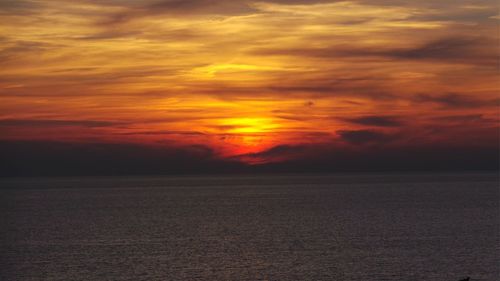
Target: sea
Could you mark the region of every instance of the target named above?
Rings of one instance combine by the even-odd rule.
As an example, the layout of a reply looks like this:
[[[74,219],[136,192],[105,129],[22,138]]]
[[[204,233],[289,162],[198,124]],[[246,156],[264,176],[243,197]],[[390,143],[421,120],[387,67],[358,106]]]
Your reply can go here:
[[[331,280],[364,281],[392,280],[403,281],[457,281],[467,277],[471,280],[499,281],[499,238],[500,216],[499,173],[420,174],[365,174],[243,175],[51,178],[5,178],[0,180],[0,281],[45,280],[55,281],[100,280],[215,280],[269,280],[312,281]]]

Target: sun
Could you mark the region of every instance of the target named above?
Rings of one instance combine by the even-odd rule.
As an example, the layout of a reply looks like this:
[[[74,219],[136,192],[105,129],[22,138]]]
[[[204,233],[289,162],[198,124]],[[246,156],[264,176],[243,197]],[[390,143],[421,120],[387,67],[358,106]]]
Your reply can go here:
[[[225,129],[227,133],[234,134],[251,134],[266,133],[273,132],[280,127],[272,118],[258,117],[242,117],[240,118],[228,118],[221,120],[220,124]]]
[[[234,155],[239,155],[249,153],[253,153],[261,151],[271,146],[276,142],[275,138],[281,125],[277,121],[272,118],[266,117],[235,117],[233,118],[226,118],[219,120],[218,125],[227,137],[224,139],[225,143],[230,145],[229,154]]]

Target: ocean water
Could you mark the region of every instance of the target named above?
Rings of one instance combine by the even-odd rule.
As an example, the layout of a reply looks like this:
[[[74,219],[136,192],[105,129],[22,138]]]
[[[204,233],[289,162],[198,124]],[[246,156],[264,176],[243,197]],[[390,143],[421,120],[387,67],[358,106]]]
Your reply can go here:
[[[474,280],[499,280],[499,233],[500,219],[498,174],[476,174],[364,175],[296,175],[176,177],[143,177],[12,179],[0,180],[1,210],[0,280],[230,280],[349,280],[356,281],[389,280],[408,281],[417,280],[454,281],[469,276]]]

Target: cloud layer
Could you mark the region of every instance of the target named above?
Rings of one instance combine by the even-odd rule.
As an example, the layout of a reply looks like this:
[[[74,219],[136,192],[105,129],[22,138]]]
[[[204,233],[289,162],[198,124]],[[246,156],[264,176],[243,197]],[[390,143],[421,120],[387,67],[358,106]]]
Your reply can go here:
[[[39,1],[0,1],[0,64],[0,140],[11,142],[108,143],[144,147],[167,146],[169,150],[206,146],[218,161],[241,161],[252,165],[311,159],[315,147],[323,149],[330,146],[368,154],[375,149],[391,155],[425,148],[452,147],[466,151],[495,148],[499,140],[498,27],[498,4],[491,0],[400,1],[270,0],[154,0],[140,1],[117,0]]]

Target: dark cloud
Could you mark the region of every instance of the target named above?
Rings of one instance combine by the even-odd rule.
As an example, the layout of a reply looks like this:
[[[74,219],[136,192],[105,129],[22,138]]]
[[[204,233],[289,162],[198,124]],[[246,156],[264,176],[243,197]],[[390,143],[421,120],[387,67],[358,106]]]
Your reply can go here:
[[[166,130],[163,130],[159,131],[146,131],[132,132],[118,133],[121,135],[191,135],[196,136],[207,135],[203,133],[195,131],[176,131]]]
[[[462,23],[472,23],[470,22],[478,23],[488,21],[494,21],[493,17],[498,15],[498,5],[490,5],[493,3],[486,3],[489,1],[484,1],[483,6],[481,7],[469,9],[455,5],[454,4],[454,9],[437,9],[431,12],[425,13],[416,14],[409,18],[410,20],[425,21],[448,21]]]
[[[308,101],[304,103],[304,106],[309,107],[311,107],[315,105],[316,104],[312,101]]]
[[[73,97],[72,93],[81,91],[89,86],[114,84],[119,82],[122,86],[128,83],[132,83],[138,80],[154,76],[167,75],[174,75],[182,68],[179,66],[162,67],[147,65],[140,65],[135,67],[111,68],[101,65],[97,65],[92,67],[78,68],[65,68],[61,66],[54,70],[41,73],[37,73],[19,76],[20,75],[6,75],[0,78],[0,82],[16,83],[23,84],[28,80],[32,82],[19,88],[9,89],[4,89],[0,88],[0,92],[8,91],[9,96],[28,97],[63,97],[68,98]],[[106,93],[94,91],[87,91],[85,97],[96,96],[107,96],[121,97],[138,95],[135,93],[128,93],[120,92]],[[141,92],[141,97],[154,98],[161,98],[171,93],[168,89],[161,91],[147,91]],[[24,56],[16,56],[20,59]],[[15,61],[12,63],[19,63]]]
[[[300,73],[291,80],[271,81],[264,85],[242,85],[213,81],[205,82],[179,81],[177,85],[183,85],[185,94],[200,94],[214,96],[221,100],[236,101],[242,101],[260,99],[274,100],[278,97],[288,98],[292,95],[305,100],[329,97],[356,97],[374,100],[392,100],[398,96],[384,89],[384,77],[359,77],[331,78],[331,76],[343,76],[341,74],[324,71],[319,78],[311,79],[304,78]],[[0,92],[8,92],[9,96],[28,97],[68,97],[69,88],[73,87],[78,91],[86,86],[98,84],[131,83],[136,79],[160,76],[174,76],[182,73],[182,66],[171,65],[170,68],[146,65],[142,65],[134,68],[116,68],[111,70],[104,68],[58,69],[55,75],[40,74],[24,76],[8,76],[0,77],[0,82],[5,81],[11,83],[22,83],[27,79],[41,83],[51,82],[47,90],[38,85],[7,89],[0,89]],[[155,98],[164,98],[179,93],[166,87],[165,89],[140,92],[140,97]],[[118,92],[92,92],[87,95],[95,94],[100,97],[107,96],[139,96],[137,93],[126,93]],[[64,87],[58,86],[64,83]]]
[[[454,5],[460,7],[466,4],[470,4],[470,0],[455,0],[429,1],[411,2],[404,0],[380,0],[376,1],[370,0],[354,0],[354,2],[371,5],[392,6],[412,6],[431,7],[429,6],[438,7],[445,7],[450,5]],[[268,0],[264,1],[248,0],[208,0],[213,3],[228,2],[242,2],[246,3],[265,2],[275,3],[289,5],[299,4],[304,5],[309,4],[326,3],[345,2],[345,0]],[[137,1],[129,0],[81,0],[86,2],[114,6],[122,6],[133,7],[138,6]],[[142,2],[148,5],[153,5],[156,3],[169,3],[167,2],[175,3],[181,0],[145,0],[140,2]],[[493,0],[474,0],[474,4],[484,6],[496,4]],[[191,5],[201,1],[193,0],[185,0],[190,3],[185,5]]]
[[[146,9],[153,13],[174,14],[198,13],[207,14],[236,14],[245,13],[253,10],[247,5],[246,1],[235,1],[201,0],[168,0],[166,1],[161,1],[148,6]]]
[[[160,146],[148,146],[128,144],[94,143],[37,142],[33,141],[0,141],[0,176],[44,176],[101,175],[133,175],[142,174],[147,175],[166,174],[201,173],[210,173],[230,171],[238,171],[243,164],[232,161],[217,158],[216,154],[208,147],[199,145],[178,147]]]
[[[291,145],[280,145],[270,148],[270,149],[255,153],[251,153],[243,155],[237,156],[235,157],[238,158],[244,157],[256,159],[261,158],[272,161],[275,160],[284,160],[279,157],[287,156],[285,159],[295,158],[303,154],[307,148],[307,146]]]
[[[455,93],[446,93],[448,94],[435,95],[423,94],[419,94],[414,97],[412,101],[419,103],[434,103],[445,107],[454,108],[467,108],[490,107],[494,107],[500,105],[500,99],[478,99],[478,98]]]
[[[475,5],[479,6],[492,8],[496,8],[497,4],[494,0],[452,0],[430,1],[418,1],[396,0],[354,0],[353,2],[369,5],[376,6],[394,6],[399,7],[420,8],[424,8],[431,9],[432,12],[436,13],[436,11],[445,11],[441,13],[446,13],[447,9],[452,13],[456,10],[460,10],[468,6]]]
[[[259,1],[245,0],[162,0],[164,1],[148,2],[141,6],[125,2],[122,2],[123,6],[129,9],[127,11],[112,15],[106,22],[109,24],[118,24],[125,23],[136,18],[152,16],[181,16],[204,15],[238,15],[254,13],[258,11],[253,4]],[[293,5],[296,4],[313,4],[329,2],[339,2],[334,0],[269,0],[264,2]]]
[[[141,7],[128,7],[127,11],[115,14],[108,18],[105,22],[107,24],[121,24],[137,18],[153,16],[178,16],[201,15],[220,15],[243,14],[248,13],[254,9],[247,5],[246,1],[228,1],[206,0],[166,0],[153,3],[149,3]]]
[[[383,77],[367,76],[347,77],[331,78],[331,76],[341,76],[336,73],[332,73],[324,77],[322,76],[318,79],[301,79],[294,76],[295,80],[283,80],[278,82],[274,85],[267,87],[270,93],[287,96],[292,94],[309,96],[312,98],[316,97],[320,98],[328,96],[335,97],[357,97],[366,98],[374,100],[390,100],[396,98],[394,94],[383,90],[382,84],[385,82]],[[262,93],[262,89],[255,89],[253,91]],[[247,89],[249,92],[251,89]]]
[[[284,145],[261,152],[242,156],[256,159],[261,161],[267,157],[271,160],[268,164],[254,166],[255,170],[260,171],[285,172],[377,172],[426,171],[477,171],[486,170],[495,171],[499,169],[500,163],[500,150],[498,146],[482,147],[442,145],[437,144],[433,145],[390,147],[386,146],[375,149],[353,150],[334,143],[319,145]],[[282,161],[272,162],[276,159],[282,159]]]
[[[456,115],[442,116],[433,118],[433,120],[450,122],[467,123],[473,122],[476,123],[476,122],[483,123],[495,123],[499,121],[494,119],[484,117],[483,114],[469,114],[467,115]]]
[[[368,130],[340,130],[336,132],[340,137],[343,140],[349,143],[354,144],[378,143],[382,142],[386,142],[394,139],[394,137],[385,134],[380,132]]]
[[[74,38],[74,39],[81,40],[104,40],[120,38],[133,38],[142,35],[142,32],[138,31],[132,31],[114,30],[110,30],[108,31],[100,32],[93,34]]]
[[[39,141],[0,141],[0,176],[70,176],[93,175],[140,175],[230,173],[261,172],[335,172],[430,171],[499,170],[500,151],[498,145],[486,146],[462,146],[442,144],[394,146],[366,147],[362,149],[354,149],[337,142],[320,144],[280,145],[261,152],[242,155],[232,159],[221,159],[211,148],[201,145],[179,147],[167,146],[149,146],[129,144],[45,142]],[[238,161],[243,159],[260,161],[265,164],[247,165]]]
[[[370,116],[364,116],[353,118],[346,118],[341,120],[343,120],[352,123],[362,125],[372,126],[385,127],[397,127],[402,126],[402,121],[401,123],[400,118],[397,118],[393,116],[379,116],[374,115]]]
[[[478,64],[497,65],[499,57],[494,48],[487,50],[482,49],[483,46],[490,46],[494,47],[497,44],[490,39],[479,37],[476,38],[472,37],[448,37],[429,42],[415,48],[404,49],[400,50],[391,50],[379,52],[374,52],[374,54],[397,58],[421,60],[423,59],[442,60],[452,61],[460,63],[471,63]]]
[[[272,91],[281,92],[303,92],[322,93],[326,93],[331,92],[335,89],[330,85],[322,85],[312,86],[304,85],[290,86],[282,85],[280,86],[272,86],[268,88]]]
[[[39,1],[19,0],[1,0],[0,3],[0,15],[24,15],[33,13],[37,12],[41,5]]]
[[[129,123],[121,122],[106,121],[96,120],[54,120],[32,119],[4,119],[0,121],[0,127],[54,127],[69,126],[92,127],[105,127],[125,125]]]
[[[321,48],[300,48],[278,49],[256,49],[252,51],[253,54],[262,55],[285,56],[309,57],[316,58],[332,58],[330,59],[365,57],[400,59],[409,60],[427,60],[444,61],[452,63],[461,63],[497,67],[499,60],[499,56],[497,50],[497,43],[495,38],[475,37],[445,37],[422,44],[414,47],[402,48],[370,47],[359,48],[358,46],[337,45]]]
[[[57,46],[55,45],[45,43],[33,41],[26,41],[20,40],[14,41],[7,39],[4,40],[9,44],[4,44],[4,48],[0,49],[0,61],[5,64],[6,63],[17,59],[22,58],[28,55],[40,55],[44,52],[53,48]]]

